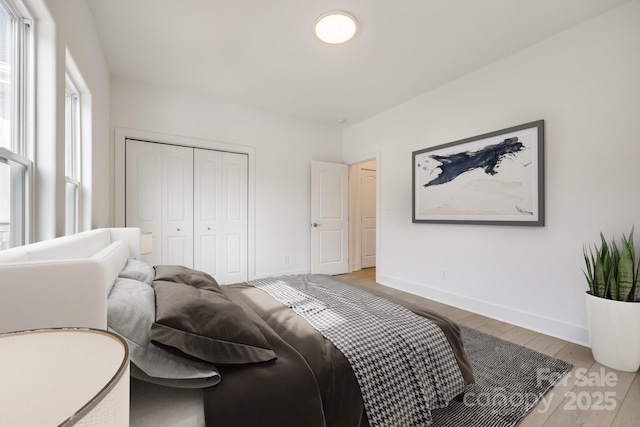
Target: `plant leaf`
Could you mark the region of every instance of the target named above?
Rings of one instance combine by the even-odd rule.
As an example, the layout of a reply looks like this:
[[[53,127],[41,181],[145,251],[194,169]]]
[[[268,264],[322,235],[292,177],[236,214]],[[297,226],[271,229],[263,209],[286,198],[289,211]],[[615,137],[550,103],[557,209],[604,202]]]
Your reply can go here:
[[[586,245],[583,245],[583,254],[587,271],[588,272],[583,272],[588,283],[589,289],[592,295],[596,296],[596,292],[594,286],[594,278],[592,266],[590,259],[588,255]],[[593,258],[592,253],[590,258]]]
[[[634,245],[633,235],[634,233],[634,226],[632,226],[632,229],[629,236],[628,241],[630,243],[631,249],[631,255],[633,260],[635,261],[636,257]]]
[[[610,247],[610,251],[609,260],[606,273],[608,286],[611,290],[611,294],[610,298],[617,300],[624,300],[624,297],[622,293],[619,285],[618,276],[618,267],[620,256],[620,252],[614,240],[612,240]]]
[[[629,301],[631,297],[631,292],[634,286],[634,259],[631,255],[634,253],[633,246],[633,242],[626,239],[623,234],[623,246],[618,263],[617,272],[617,282],[619,290],[619,300]]]
[[[607,248],[607,244],[604,238],[601,233],[602,240],[602,244],[599,249],[596,244],[595,250],[595,254],[596,258],[594,270],[595,274],[595,286],[597,289],[598,296],[599,295],[606,297],[607,293],[607,281],[605,275],[605,263]]]

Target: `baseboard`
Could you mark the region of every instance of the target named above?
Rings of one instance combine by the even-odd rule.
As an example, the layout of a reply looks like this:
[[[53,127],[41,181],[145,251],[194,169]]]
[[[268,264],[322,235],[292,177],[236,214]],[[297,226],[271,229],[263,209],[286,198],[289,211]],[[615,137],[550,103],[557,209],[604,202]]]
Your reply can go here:
[[[584,346],[590,347],[587,327],[562,322],[544,317],[535,314],[513,309],[488,302],[467,297],[462,295],[451,293],[422,284],[407,281],[390,276],[378,274],[376,279],[378,283],[465,310],[548,335]]]

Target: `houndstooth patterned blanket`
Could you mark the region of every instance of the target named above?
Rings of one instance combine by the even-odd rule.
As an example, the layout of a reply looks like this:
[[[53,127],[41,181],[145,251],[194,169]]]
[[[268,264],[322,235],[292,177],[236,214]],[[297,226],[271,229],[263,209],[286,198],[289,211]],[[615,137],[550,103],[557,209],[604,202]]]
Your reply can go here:
[[[345,356],[350,363],[360,387],[368,419],[371,427],[427,426],[431,424],[431,409],[445,407],[451,399],[463,391],[464,381],[448,341],[441,329],[429,320],[417,315],[403,307],[359,289],[338,282],[326,276],[316,275],[276,277],[254,280],[247,283],[267,292],[282,303],[290,307],[336,346]]]

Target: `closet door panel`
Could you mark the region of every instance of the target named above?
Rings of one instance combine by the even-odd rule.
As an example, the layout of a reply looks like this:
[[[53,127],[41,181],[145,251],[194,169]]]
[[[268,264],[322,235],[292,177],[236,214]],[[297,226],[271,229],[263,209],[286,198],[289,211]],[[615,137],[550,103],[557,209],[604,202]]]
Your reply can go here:
[[[194,238],[194,268],[197,270],[203,271],[211,275],[219,282],[219,271],[218,264],[222,257],[222,252],[218,249],[221,243],[216,235],[196,235]]]
[[[222,168],[222,152],[209,150],[195,149],[194,154],[194,260],[194,268],[212,275],[217,281],[222,282],[222,277],[224,254],[222,243]]]
[[[151,265],[160,264],[162,259],[162,247],[161,243],[162,227],[162,189],[159,184],[162,180],[162,151],[157,145],[133,140],[126,140],[125,172],[126,176],[125,197],[125,225],[131,227],[139,227],[143,231],[153,233],[153,252],[142,256],[142,260]]]
[[[227,280],[233,280],[233,276],[239,276],[243,274],[242,262],[243,260],[241,255],[242,247],[242,237],[241,233],[226,233],[226,253],[230,255],[226,257],[226,271]],[[247,279],[239,279],[242,281]]]
[[[247,175],[248,161],[246,155],[233,153],[223,153],[223,222],[222,226],[226,259],[223,277],[224,283],[233,283],[247,280],[247,183]]]
[[[162,189],[163,199],[163,249],[162,264],[181,265],[193,268],[193,175],[194,171],[193,162],[193,148],[164,145],[162,146],[163,164]]]

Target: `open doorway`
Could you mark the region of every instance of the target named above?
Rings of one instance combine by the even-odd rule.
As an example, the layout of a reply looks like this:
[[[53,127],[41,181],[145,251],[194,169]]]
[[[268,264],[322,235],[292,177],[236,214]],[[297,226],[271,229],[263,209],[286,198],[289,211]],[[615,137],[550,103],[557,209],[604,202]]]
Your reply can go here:
[[[375,268],[377,263],[376,242],[376,229],[377,225],[376,202],[377,175],[376,159],[349,165],[349,249],[350,271],[355,271],[367,268]]]

